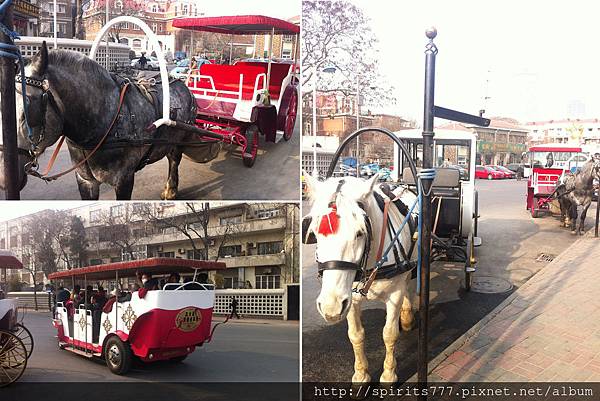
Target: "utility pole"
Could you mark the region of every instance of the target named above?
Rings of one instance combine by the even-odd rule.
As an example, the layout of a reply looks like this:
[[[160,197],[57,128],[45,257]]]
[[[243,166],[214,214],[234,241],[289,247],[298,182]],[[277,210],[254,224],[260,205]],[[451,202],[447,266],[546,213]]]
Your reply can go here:
[[[0,105],[2,128],[4,171],[5,196],[7,200],[20,200],[19,172],[17,142],[16,110],[15,99],[15,69],[14,58],[6,57],[0,57]],[[9,30],[13,31],[13,5],[9,4],[4,13],[2,22]],[[13,45],[13,41],[4,32],[0,31],[0,42],[6,45],[4,49],[10,51]],[[9,0],[3,0],[2,3],[4,3]]]

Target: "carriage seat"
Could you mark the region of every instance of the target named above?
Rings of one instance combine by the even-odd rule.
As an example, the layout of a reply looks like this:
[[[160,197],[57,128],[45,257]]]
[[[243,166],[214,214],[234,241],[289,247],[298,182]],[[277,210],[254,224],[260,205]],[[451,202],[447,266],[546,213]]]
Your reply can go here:
[[[252,100],[253,98],[256,79],[259,74],[266,74],[266,68],[258,66],[246,65],[231,65],[203,64],[200,68],[200,74],[212,77],[216,91],[229,91],[238,92],[240,84],[240,75],[243,74],[242,87],[242,100]],[[196,87],[202,89],[211,89],[210,81],[206,79],[198,79]],[[259,87],[262,85],[262,79],[259,83]]]
[[[436,172],[436,176],[433,182],[433,196],[452,197],[456,197],[460,195],[460,177],[459,170],[452,168],[435,168]],[[416,185],[410,168],[406,167],[403,171],[402,178],[402,182],[408,185]],[[417,168],[418,173],[422,168]]]
[[[271,63],[271,72],[269,84],[269,91],[271,99],[275,100],[279,98],[282,86],[283,80],[289,75],[292,64],[275,63]],[[268,70],[268,62],[239,62],[235,65],[252,66],[257,66],[265,69],[265,74]]]

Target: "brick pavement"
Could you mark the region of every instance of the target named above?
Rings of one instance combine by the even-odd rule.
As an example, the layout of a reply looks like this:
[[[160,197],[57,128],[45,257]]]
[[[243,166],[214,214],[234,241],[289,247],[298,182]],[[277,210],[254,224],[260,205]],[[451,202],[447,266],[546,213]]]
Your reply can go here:
[[[514,293],[489,316],[487,321],[450,346],[445,353],[447,357],[438,357],[430,365],[429,381],[472,381],[476,382],[493,381],[600,381],[600,240],[586,235],[550,263]]]

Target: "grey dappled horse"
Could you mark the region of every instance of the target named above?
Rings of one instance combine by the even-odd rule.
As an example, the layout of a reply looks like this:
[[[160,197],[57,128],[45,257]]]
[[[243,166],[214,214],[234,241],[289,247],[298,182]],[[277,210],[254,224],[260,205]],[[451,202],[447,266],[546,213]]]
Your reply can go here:
[[[108,130],[117,113],[122,82],[97,63],[80,53],[63,50],[48,51],[44,41],[40,51],[26,66],[26,76],[45,83],[48,96],[43,100],[43,88],[27,85],[27,95],[29,102],[29,120],[33,135],[32,140],[37,144],[34,154],[38,156],[58,141],[60,135],[65,135],[71,159],[74,165],[84,160]],[[158,111],[162,109],[162,93],[160,84],[155,84],[157,105],[151,103],[138,87],[130,85],[114,127],[107,137],[106,141],[92,157],[75,170],[81,199],[96,200],[99,196],[99,187],[101,183],[109,184],[114,188],[117,199],[131,199],[135,172],[147,165],[158,161],[167,156],[169,163],[168,179],[161,196],[164,200],[176,198],[178,183],[178,169],[182,156],[182,150],[174,144],[193,140],[193,135],[180,129],[164,126],[153,132],[146,132],[145,128],[159,118]],[[193,97],[183,82],[178,80],[170,84],[171,118],[192,124],[196,115],[196,105]],[[27,154],[33,141],[29,139],[25,125],[21,95],[17,93],[17,129],[19,153],[19,181],[21,190],[27,183],[26,164],[33,160],[33,156]],[[147,144],[149,139],[169,140],[171,144]],[[0,188],[5,188],[4,172],[0,170]],[[132,146],[126,141],[138,141],[138,145]],[[22,88],[17,83],[17,92]]]
[[[597,155],[584,164],[580,170],[573,174],[567,174],[560,184],[558,184],[556,191],[559,200],[561,211],[561,223],[566,227],[570,224],[572,233],[584,234],[584,223],[587,211],[592,201],[594,180],[600,180],[600,157]],[[580,222],[578,227],[576,227],[578,211],[578,206],[582,206],[582,211],[580,217]]]

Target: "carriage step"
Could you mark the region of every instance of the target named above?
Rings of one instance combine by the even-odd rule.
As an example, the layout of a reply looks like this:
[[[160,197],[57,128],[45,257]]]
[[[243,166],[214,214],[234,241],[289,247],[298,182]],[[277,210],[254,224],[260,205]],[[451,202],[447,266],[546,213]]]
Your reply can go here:
[[[279,131],[279,129],[276,133],[275,143],[279,143],[283,138],[284,134],[283,131]]]
[[[95,353],[90,351],[86,351],[76,348],[71,345],[67,343],[61,342],[59,342],[59,348],[64,349],[77,354],[83,356],[90,358],[96,356],[101,356],[101,354],[99,353]]]
[[[473,245],[476,247],[478,247],[482,245],[482,241],[481,237],[474,237],[473,240]]]
[[[476,271],[476,266],[467,266],[469,267],[465,267],[465,271],[468,273],[472,273]]]

